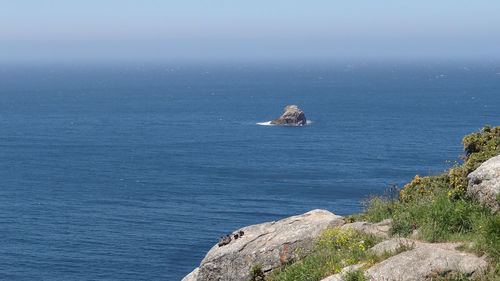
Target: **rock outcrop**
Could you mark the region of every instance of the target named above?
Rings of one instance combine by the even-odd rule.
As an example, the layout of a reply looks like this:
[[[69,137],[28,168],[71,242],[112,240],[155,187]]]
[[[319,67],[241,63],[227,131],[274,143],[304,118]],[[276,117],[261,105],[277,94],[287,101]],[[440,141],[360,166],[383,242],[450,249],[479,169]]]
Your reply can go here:
[[[377,223],[372,223],[364,221],[355,222],[346,224],[342,226],[342,229],[352,228],[366,233],[385,238],[389,237],[388,233],[390,228],[392,224],[392,220],[391,219],[387,219]]]
[[[496,212],[500,210],[500,202],[497,198],[500,193],[500,155],[488,160],[468,175],[468,184],[467,193],[472,197],[491,208],[492,212]]]
[[[415,248],[401,253],[391,257],[367,269],[365,273],[370,277],[370,280],[385,281],[408,281],[435,280],[444,275],[459,272],[467,276],[473,276],[481,273],[487,268],[488,264],[484,258],[477,257],[473,254],[459,251],[454,249],[459,244],[453,243],[431,243],[417,242],[413,244]],[[387,243],[388,249],[396,249],[396,244],[400,241],[394,241],[394,243]]]
[[[236,280],[241,281],[249,277],[249,271],[253,265],[260,264],[263,271],[267,272],[278,267],[302,252],[303,253],[314,248],[315,238],[329,226],[340,226],[344,224],[343,217],[335,215],[325,210],[314,210],[301,215],[294,216],[278,221],[249,226],[241,229],[245,233],[243,237],[239,238],[224,246],[214,245],[202,261],[199,267],[185,277],[182,281],[201,281],[212,280],[223,281]]]
[[[285,107],[284,112],[280,117],[270,122],[272,123],[269,124],[277,125],[298,126],[306,125],[307,123],[306,117],[303,111],[299,109],[296,105],[290,105]]]
[[[222,246],[214,245],[204,258],[199,267],[182,279],[182,281],[227,281],[246,280],[249,276],[250,269],[255,265],[261,265],[262,271],[267,273],[299,255],[306,253],[314,248],[315,240],[324,229],[331,227],[352,228],[384,238],[389,238],[387,232],[391,224],[391,220],[386,220],[379,223],[357,222],[348,224],[344,224],[344,218],[323,210],[314,210],[302,215],[294,216],[275,222],[270,222],[249,226],[234,232],[245,234]],[[474,276],[483,272],[488,266],[486,258],[460,251],[455,249],[462,243],[429,243],[407,238],[391,238],[377,244],[368,250],[379,256],[386,251],[395,255],[366,269],[365,274],[372,281],[394,281],[433,280],[458,273],[468,276]],[[347,272],[359,269],[362,264],[345,267],[341,272],[326,278],[322,281],[340,281]]]
[[[390,239],[379,243],[369,249],[369,251],[375,254],[380,255],[384,253],[385,252],[390,253],[394,253],[401,249],[405,249],[407,250],[412,249],[421,244],[419,241],[405,238],[401,237],[396,237],[391,239]]]
[[[190,273],[184,277],[181,281],[194,281],[198,280],[198,276],[199,268],[194,269],[191,273]]]
[[[467,276],[473,276],[481,273],[487,268],[488,264],[484,258],[456,250],[460,243],[428,243],[416,240],[404,238],[394,238],[382,242],[369,249],[374,253],[379,255],[385,252],[396,254],[395,255],[367,269],[365,273],[369,280],[376,281],[409,281],[432,280],[441,280],[440,277],[455,274],[459,272]],[[341,272],[323,279],[322,281],[342,281],[344,276],[347,272],[361,268],[361,265],[354,265],[344,268]],[[398,250],[403,251],[397,255]]]

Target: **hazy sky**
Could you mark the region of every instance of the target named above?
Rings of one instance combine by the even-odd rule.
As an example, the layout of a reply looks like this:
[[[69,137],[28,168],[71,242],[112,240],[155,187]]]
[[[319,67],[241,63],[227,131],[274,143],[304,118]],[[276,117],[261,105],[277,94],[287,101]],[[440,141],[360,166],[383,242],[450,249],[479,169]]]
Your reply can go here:
[[[500,58],[500,0],[470,0],[393,0],[351,0],[347,1],[323,0],[298,1],[292,0],[251,0],[246,1],[198,0],[171,1],[167,0],[0,0],[0,61],[17,60],[98,60],[205,59],[291,59],[361,57],[465,57]]]

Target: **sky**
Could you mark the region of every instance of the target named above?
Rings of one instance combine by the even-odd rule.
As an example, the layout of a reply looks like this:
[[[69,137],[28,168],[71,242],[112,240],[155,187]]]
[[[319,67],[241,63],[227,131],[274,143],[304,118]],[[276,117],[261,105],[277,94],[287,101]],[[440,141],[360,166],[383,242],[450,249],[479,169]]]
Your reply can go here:
[[[327,0],[254,0],[250,1],[230,0],[52,0],[0,0],[0,61],[29,61],[120,60],[136,61],[147,60],[213,60],[324,59],[347,58],[420,58],[424,57],[463,58],[500,58],[500,0],[417,0],[351,0],[347,1]]]

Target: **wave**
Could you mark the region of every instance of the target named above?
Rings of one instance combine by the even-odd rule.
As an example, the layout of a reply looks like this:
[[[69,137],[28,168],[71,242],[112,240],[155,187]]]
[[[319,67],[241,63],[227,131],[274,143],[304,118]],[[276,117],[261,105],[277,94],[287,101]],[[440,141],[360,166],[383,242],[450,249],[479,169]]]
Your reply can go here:
[[[271,124],[271,121],[266,121],[268,122],[260,122],[256,123],[257,125],[266,126],[276,126],[273,124]],[[313,123],[313,121],[309,120],[307,120],[306,123],[308,125]]]

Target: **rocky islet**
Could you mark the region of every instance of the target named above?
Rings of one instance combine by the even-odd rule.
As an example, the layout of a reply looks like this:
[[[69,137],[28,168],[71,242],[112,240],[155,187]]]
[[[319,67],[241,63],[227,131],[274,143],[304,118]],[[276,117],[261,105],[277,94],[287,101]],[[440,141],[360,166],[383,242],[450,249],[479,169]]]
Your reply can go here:
[[[299,109],[297,105],[289,105],[284,108],[284,111],[282,115],[276,119],[271,121],[270,124],[274,125],[293,126],[302,126],[307,124],[307,120],[305,114],[302,110]]]

